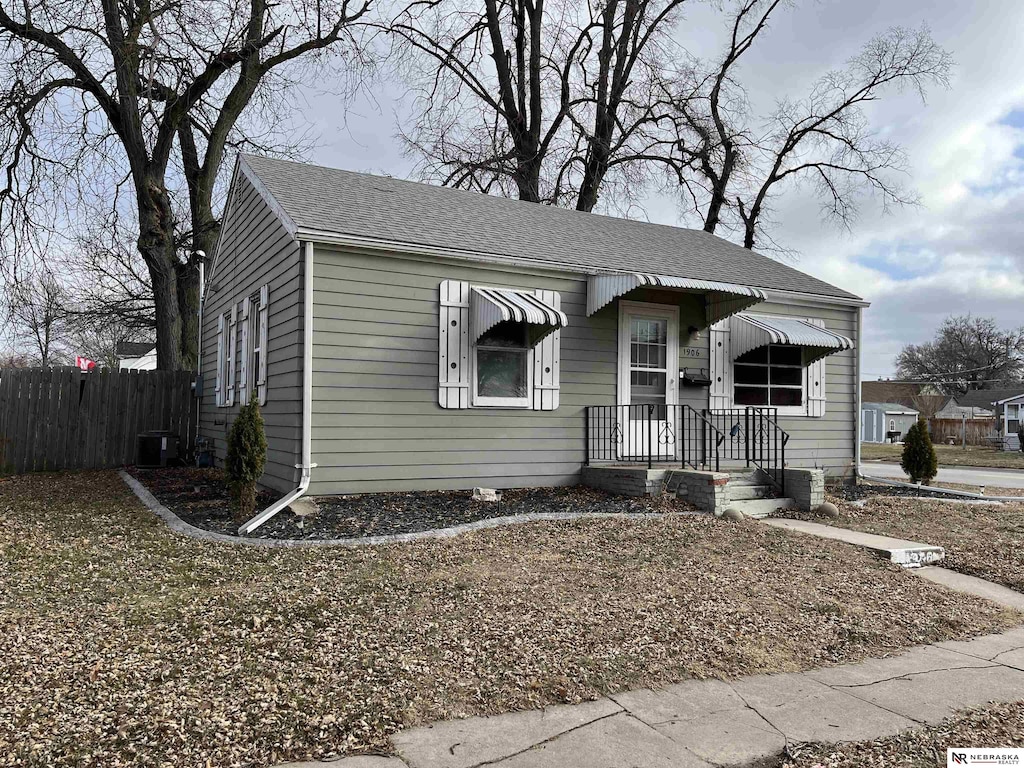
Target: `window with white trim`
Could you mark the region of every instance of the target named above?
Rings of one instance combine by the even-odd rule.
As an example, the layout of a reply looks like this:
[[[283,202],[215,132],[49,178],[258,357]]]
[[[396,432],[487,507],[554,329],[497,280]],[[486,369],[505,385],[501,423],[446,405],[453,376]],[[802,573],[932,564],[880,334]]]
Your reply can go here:
[[[531,405],[530,394],[531,383],[532,347],[529,343],[529,330],[526,323],[503,322],[496,325],[481,336],[474,346],[473,404],[479,406],[527,407]]]
[[[734,387],[734,402],[736,406],[763,406],[785,408],[802,408],[805,403],[805,370],[802,347],[790,345],[770,345],[752,350],[736,358],[733,365]]]

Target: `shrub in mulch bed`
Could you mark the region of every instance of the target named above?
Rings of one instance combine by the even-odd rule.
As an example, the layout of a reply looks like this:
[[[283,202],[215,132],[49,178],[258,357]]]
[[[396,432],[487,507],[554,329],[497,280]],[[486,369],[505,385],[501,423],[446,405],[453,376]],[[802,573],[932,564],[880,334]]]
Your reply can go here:
[[[693,511],[694,507],[669,498],[625,497],[582,486],[551,488],[532,488],[504,490],[500,503],[473,501],[471,491],[426,491],[380,493],[316,498],[320,512],[301,521],[288,510],[282,511],[251,535],[255,538],[278,539],[331,539],[398,534],[440,529],[492,518],[534,513],[653,513]],[[237,534],[237,524],[232,517],[232,502],[226,492],[221,472],[213,469],[168,468],[155,470],[132,470],[133,474],[166,506],[191,525],[216,532]],[[257,505],[261,508],[267,506],[277,497],[263,492]]]

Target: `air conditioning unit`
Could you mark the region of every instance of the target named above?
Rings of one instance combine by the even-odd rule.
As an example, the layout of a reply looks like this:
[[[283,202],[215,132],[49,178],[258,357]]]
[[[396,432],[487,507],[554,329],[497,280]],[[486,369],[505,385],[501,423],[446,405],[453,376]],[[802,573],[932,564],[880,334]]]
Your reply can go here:
[[[137,440],[137,455],[136,466],[143,468],[150,468],[165,467],[178,458],[178,448],[179,438],[174,432],[154,430],[138,434]]]

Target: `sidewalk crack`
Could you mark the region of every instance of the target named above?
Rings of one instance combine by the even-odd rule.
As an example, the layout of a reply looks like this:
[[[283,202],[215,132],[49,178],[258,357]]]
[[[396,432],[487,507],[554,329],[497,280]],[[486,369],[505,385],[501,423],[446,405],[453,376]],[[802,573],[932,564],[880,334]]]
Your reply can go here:
[[[487,760],[474,764],[469,768],[482,768],[485,766],[495,765],[529,751],[545,744],[550,743],[559,738],[580,729],[621,714],[625,711],[615,702],[620,708],[618,711],[607,714],[579,724],[559,733],[549,737],[518,751],[491,760]]]

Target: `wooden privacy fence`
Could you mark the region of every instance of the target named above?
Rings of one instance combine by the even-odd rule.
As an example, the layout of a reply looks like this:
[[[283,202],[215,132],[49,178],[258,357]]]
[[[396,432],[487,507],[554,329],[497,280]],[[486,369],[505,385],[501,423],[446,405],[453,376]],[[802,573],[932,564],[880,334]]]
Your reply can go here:
[[[964,423],[963,419],[941,419],[933,418],[928,420],[929,429],[933,443],[947,443],[950,437],[955,438],[955,444],[960,445],[963,439]],[[991,443],[991,438],[997,434],[995,420],[989,419],[982,420],[966,419],[966,444],[971,445],[984,445]]]
[[[179,454],[189,453],[195,437],[197,404],[192,392],[193,373],[185,371],[115,371],[83,372],[76,368],[39,368],[35,369],[0,369],[0,471],[10,473],[65,469],[115,467],[135,463],[137,437],[141,431],[166,430],[180,436]]]

